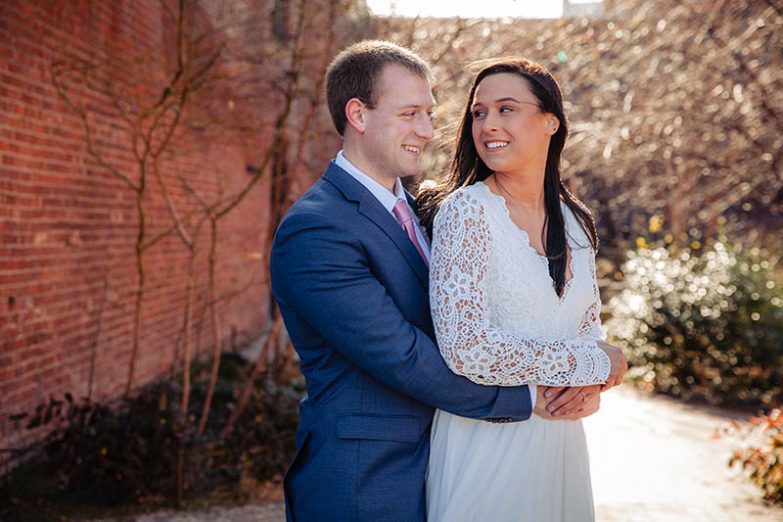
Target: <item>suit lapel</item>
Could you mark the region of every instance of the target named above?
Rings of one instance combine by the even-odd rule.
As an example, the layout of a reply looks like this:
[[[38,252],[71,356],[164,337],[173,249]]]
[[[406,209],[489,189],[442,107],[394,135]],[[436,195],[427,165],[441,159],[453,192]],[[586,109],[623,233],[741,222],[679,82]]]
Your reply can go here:
[[[401,252],[426,290],[428,288],[429,273],[428,269],[416,248],[397,221],[367,189],[342,169],[332,162],[324,175],[325,179],[340,189],[347,199],[358,203],[358,212],[371,221],[386,234]],[[409,201],[413,198],[408,197]]]
[[[428,270],[416,248],[398,222],[380,203],[371,193],[367,192],[359,204],[359,212],[377,225],[395,244],[402,253],[411,267],[416,273],[423,286],[428,289]]]

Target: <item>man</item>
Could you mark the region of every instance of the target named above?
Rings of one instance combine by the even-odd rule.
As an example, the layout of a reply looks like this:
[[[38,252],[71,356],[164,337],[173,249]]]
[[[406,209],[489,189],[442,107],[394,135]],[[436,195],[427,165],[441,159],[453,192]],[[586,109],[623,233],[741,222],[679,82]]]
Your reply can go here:
[[[306,377],[308,396],[302,403],[296,455],[285,478],[287,519],[301,521],[416,521],[425,519],[425,474],[429,451],[429,432],[435,408],[491,422],[525,421],[533,411],[529,387],[505,388],[479,386],[450,372],[435,346],[428,299],[428,244],[414,214],[415,203],[403,189],[399,178],[419,174],[422,149],[432,137],[431,111],[435,103],[430,87],[428,66],[411,51],[386,42],[366,41],[350,46],[337,56],[327,72],[327,99],[333,123],[344,139],[344,147],[313,187],[290,209],[276,233],[271,258],[272,287]],[[598,410],[597,393],[580,414],[570,413],[575,419]],[[539,392],[535,411],[545,416],[547,402]],[[573,393],[558,400],[567,416]]]

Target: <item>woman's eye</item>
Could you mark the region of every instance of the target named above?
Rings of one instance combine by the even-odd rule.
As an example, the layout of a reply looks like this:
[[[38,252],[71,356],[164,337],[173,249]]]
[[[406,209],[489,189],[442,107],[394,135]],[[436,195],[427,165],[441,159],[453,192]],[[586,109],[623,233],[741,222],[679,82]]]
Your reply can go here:
[[[512,112],[513,109],[510,107],[503,106],[505,107],[501,107],[499,111],[500,113],[511,112]]]
[[[472,112],[472,116],[477,119],[481,118],[485,115],[485,111],[481,110],[475,110]]]

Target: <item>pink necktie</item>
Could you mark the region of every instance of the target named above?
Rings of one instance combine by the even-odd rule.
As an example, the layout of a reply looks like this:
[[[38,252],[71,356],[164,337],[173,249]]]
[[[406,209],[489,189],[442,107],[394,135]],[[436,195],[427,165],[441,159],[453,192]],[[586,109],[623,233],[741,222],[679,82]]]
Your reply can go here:
[[[406,201],[402,199],[398,199],[392,210],[394,216],[400,224],[416,248],[423,260],[426,266],[430,267],[423,249],[418,240],[415,232],[413,218]]]

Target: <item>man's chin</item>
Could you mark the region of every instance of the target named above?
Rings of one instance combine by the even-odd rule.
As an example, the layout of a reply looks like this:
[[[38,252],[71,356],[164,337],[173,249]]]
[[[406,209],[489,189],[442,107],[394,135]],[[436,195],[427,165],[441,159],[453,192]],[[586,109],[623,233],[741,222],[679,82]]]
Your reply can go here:
[[[416,177],[422,175],[423,171],[422,166],[417,162],[415,166],[411,165],[406,168],[401,169],[401,173],[399,177],[403,178]]]

